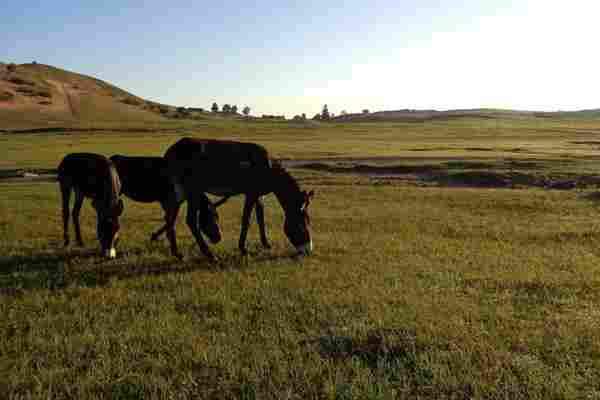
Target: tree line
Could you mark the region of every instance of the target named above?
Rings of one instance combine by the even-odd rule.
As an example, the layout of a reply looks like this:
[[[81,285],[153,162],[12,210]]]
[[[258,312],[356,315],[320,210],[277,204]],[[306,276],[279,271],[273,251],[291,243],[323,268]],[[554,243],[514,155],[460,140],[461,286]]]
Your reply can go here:
[[[236,105],[224,104],[221,109],[221,112],[227,114],[237,114],[238,112],[238,106]],[[215,113],[219,112],[219,107],[218,105],[215,101],[212,105],[211,110],[214,114]],[[242,110],[242,114],[246,116],[248,116],[251,110],[249,106],[245,106]]]

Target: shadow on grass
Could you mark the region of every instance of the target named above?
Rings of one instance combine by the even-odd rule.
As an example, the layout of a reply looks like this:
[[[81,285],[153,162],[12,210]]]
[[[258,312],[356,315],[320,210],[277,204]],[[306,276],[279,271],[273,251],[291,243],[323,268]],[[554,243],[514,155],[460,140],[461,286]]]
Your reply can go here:
[[[227,270],[243,270],[251,263],[262,263],[272,261],[284,261],[297,259],[294,255],[251,252],[250,257],[243,257],[237,253],[225,254],[213,262],[201,254],[195,254],[180,261],[169,255],[156,258],[151,255],[152,249],[144,248],[125,249],[113,261],[99,257],[97,249],[71,249],[4,256],[0,255],[0,295],[17,296],[33,290],[60,290],[70,286],[89,287],[100,287],[108,285],[111,280],[122,280],[148,276],[157,276],[171,274],[182,274],[196,271],[221,272]]]
[[[599,191],[595,191],[595,192],[586,193],[579,196],[583,199],[586,200],[587,200],[595,204],[595,205],[600,204],[600,193]]]
[[[401,329],[375,329],[368,332],[362,337],[327,335],[306,343],[316,345],[321,357],[335,361],[344,361],[354,359],[359,360],[366,366],[371,369],[385,368],[394,365],[402,369],[414,372],[417,368],[417,356],[421,349],[414,329]]]

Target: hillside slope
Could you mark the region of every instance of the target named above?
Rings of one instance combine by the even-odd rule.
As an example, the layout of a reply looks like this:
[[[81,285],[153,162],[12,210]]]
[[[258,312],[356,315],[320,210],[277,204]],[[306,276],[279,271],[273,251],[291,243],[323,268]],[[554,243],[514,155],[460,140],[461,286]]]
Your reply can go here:
[[[145,100],[117,87],[95,78],[37,63],[16,65],[0,63],[0,129],[24,129],[28,128],[100,126],[104,124],[139,125],[162,121],[161,111],[165,112],[173,108]]]
[[[600,118],[600,109],[587,110],[563,112],[562,111],[550,112],[526,111],[480,108],[482,109],[469,109],[445,110],[441,111],[435,110],[412,110],[408,109],[391,111],[380,111],[369,113],[359,113],[339,115],[334,118],[337,121],[349,122],[374,121],[421,122],[435,120],[448,120],[466,118],[491,119],[519,119],[542,118],[571,118],[596,119]]]

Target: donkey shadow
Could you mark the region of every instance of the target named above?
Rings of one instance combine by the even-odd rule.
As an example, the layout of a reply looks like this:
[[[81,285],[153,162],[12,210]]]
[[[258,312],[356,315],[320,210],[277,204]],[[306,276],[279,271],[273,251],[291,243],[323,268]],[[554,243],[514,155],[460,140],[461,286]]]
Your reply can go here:
[[[90,287],[103,287],[109,284],[111,280],[123,280],[146,276],[158,276],[170,274],[182,274],[197,271],[219,273],[229,270],[242,270],[248,267],[249,263],[262,263],[272,261],[294,260],[295,256],[287,254],[273,254],[261,252],[250,252],[250,258],[227,252],[212,262],[202,255],[189,255],[182,262],[169,256],[149,259],[141,262],[131,262],[132,257],[143,256],[149,252],[149,248],[139,248],[125,249],[113,260],[104,259],[98,255],[98,250],[94,248],[70,248],[51,251],[40,251],[30,254],[8,255],[0,255],[0,295],[17,295],[36,290],[61,290],[69,286]]]

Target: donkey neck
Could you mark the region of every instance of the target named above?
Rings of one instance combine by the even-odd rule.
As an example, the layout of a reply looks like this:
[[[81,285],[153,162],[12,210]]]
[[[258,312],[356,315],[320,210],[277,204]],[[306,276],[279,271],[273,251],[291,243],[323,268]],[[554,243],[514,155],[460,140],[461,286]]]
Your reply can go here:
[[[109,173],[107,178],[103,183],[102,193],[100,193],[98,200],[98,205],[103,208],[110,210],[116,205],[120,197],[121,185],[120,179],[115,167],[111,162],[109,168]]]
[[[295,209],[300,209],[301,205],[301,197],[302,199],[301,191],[295,179],[285,170],[281,169],[282,170],[272,170],[273,174],[271,180],[273,187],[273,192],[284,210],[285,214]]]

